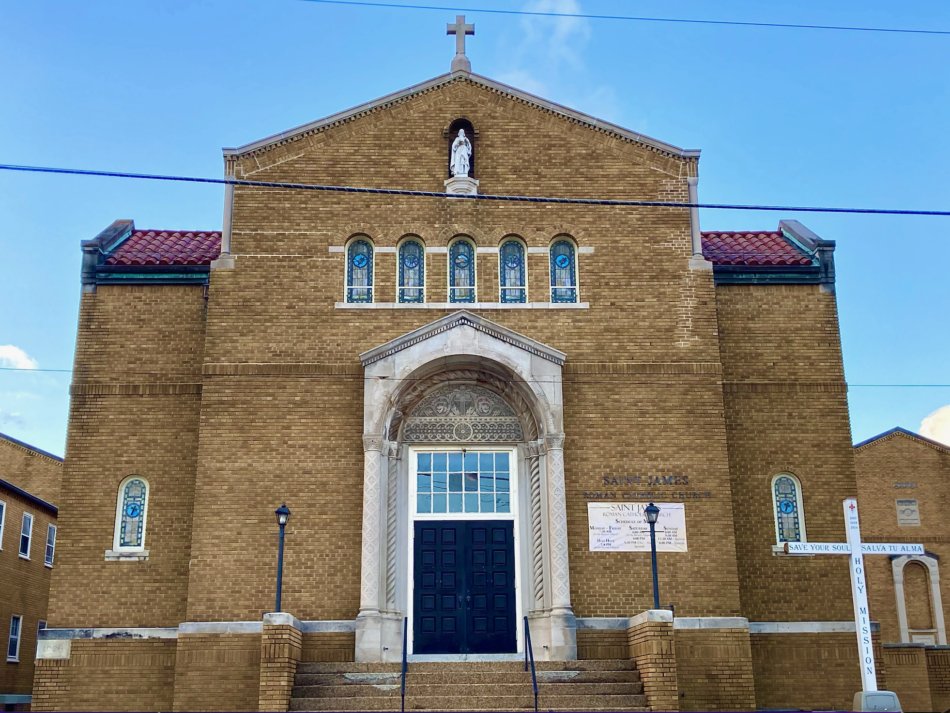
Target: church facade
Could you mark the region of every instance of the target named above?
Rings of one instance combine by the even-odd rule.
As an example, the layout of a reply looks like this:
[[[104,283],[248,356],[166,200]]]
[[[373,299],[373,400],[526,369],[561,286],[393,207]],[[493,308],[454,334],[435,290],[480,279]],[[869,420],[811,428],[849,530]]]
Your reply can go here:
[[[790,219],[772,230],[702,233],[695,208],[484,200],[473,195],[697,202],[699,151],[683,150],[481,77],[457,56],[451,73],[297,129],[224,152],[227,185],[223,232],[143,230],[123,219],[83,244],[82,299],[48,629],[41,638],[33,698],[36,710],[287,710],[295,666],[313,661],[388,666],[401,662],[500,660],[524,655],[528,633],[538,663],[632,659],[643,682],[643,706],[657,710],[843,707],[861,686],[848,569],[834,557],[788,557],[783,542],[843,540],[842,499],[858,495],[835,301],[833,244]],[[658,557],[660,610],[656,610],[643,512],[657,502],[664,539]],[[275,616],[278,505],[288,507],[280,616]],[[307,190],[249,182],[398,189],[431,195]]]

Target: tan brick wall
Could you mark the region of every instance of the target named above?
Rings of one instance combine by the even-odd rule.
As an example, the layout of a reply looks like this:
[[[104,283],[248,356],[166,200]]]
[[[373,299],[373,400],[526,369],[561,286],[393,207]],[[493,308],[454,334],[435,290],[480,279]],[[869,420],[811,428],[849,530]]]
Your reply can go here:
[[[679,711],[679,698],[677,656],[673,626],[671,622],[643,622],[627,629],[629,655],[636,663],[650,711]]]
[[[261,659],[261,634],[188,634],[178,636],[177,658],[174,680],[174,711],[257,711],[260,701]]]
[[[950,650],[946,647],[928,648],[926,650],[929,685],[932,701],[933,711],[945,711],[950,709]]]
[[[304,633],[302,637],[302,643],[301,662],[344,662],[353,661],[355,657],[355,633],[331,633]]]
[[[265,624],[262,631],[259,694],[259,711],[271,711],[282,713],[289,709],[297,663],[301,660],[302,640],[301,632],[293,626],[271,626]]]
[[[897,646],[892,644],[883,648],[887,688],[897,694],[904,711],[933,711],[926,651],[922,646]]]
[[[72,640],[69,660],[40,660],[37,666],[33,710],[50,711],[167,711],[171,709],[175,675],[176,655],[176,640]]]
[[[622,659],[629,658],[629,644],[626,630],[577,630],[577,641],[578,659],[585,660],[610,659]]]
[[[750,711],[756,709],[756,701],[750,637],[748,629],[676,629],[675,635],[677,678],[680,695],[680,709],[685,710],[724,711]],[[761,685],[770,685],[764,680]]]
[[[51,513],[9,490],[0,486],[0,499],[6,506],[0,554],[0,641],[4,646],[0,663],[0,693],[29,694],[33,686],[35,652],[38,623],[48,619],[48,596],[52,570],[44,565],[48,526],[58,522]],[[19,663],[6,662],[6,649],[13,615],[22,616]],[[32,535],[28,560],[19,556],[19,545],[24,511],[33,515]],[[54,569],[61,565],[60,552],[57,546],[54,558]]]
[[[870,542],[899,542],[922,543],[926,551],[937,555],[940,564],[945,564],[950,557],[950,527],[945,514],[950,505],[950,449],[940,447],[898,432],[855,449],[855,463],[858,475],[858,494],[863,540]],[[887,556],[867,557],[869,603],[872,618],[880,623],[884,643],[897,643],[901,641],[898,622],[892,564]],[[926,620],[932,613],[932,600],[929,590],[929,582],[912,581],[915,573],[920,581],[921,572],[905,567],[905,598],[909,618]],[[920,526],[898,526],[896,499],[914,499],[918,501]],[[950,621],[950,584],[947,572],[941,572],[940,589],[945,621]],[[915,488],[895,488],[894,483],[915,483]]]
[[[58,507],[62,473],[62,462],[31,449],[12,442],[0,435],[0,478],[23,490],[53,505]]]

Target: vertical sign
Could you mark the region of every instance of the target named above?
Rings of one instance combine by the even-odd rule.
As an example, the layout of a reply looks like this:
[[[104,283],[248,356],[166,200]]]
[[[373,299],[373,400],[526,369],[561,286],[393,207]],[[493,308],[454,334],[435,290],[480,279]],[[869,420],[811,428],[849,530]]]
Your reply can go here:
[[[863,691],[877,691],[876,674],[871,632],[865,570],[863,560],[857,505],[855,498],[847,498],[843,503],[848,545],[850,546],[850,571],[854,611]]]

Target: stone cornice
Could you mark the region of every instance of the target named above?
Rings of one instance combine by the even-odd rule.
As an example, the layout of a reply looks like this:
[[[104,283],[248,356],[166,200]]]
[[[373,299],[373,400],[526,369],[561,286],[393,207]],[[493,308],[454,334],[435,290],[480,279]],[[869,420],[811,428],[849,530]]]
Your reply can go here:
[[[859,443],[854,446],[855,451],[898,437],[902,437],[920,444],[934,449],[944,453],[950,453],[950,446],[946,445],[899,427],[890,430]]]
[[[563,366],[566,354],[486,319],[465,310],[460,310],[359,355],[364,367],[405,349],[445,331],[462,326],[468,326],[525,351]]]

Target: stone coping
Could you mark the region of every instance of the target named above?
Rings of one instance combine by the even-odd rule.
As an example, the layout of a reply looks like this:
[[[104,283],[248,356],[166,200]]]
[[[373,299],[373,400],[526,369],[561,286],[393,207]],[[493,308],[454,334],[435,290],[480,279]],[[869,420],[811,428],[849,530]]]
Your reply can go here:
[[[299,629],[303,633],[348,633],[355,632],[355,620],[300,621],[290,613],[266,613],[262,621],[214,622],[183,622],[178,627],[156,628],[141,627],[91,628],[50,628],[39,630],[39,641],[95,639],[116,640],[174,639],[181,635],[204,634],[261,634],[264,625],[289,625]]]
[[[749,622],[750,634],[791,634],[814,633],[856,633],[856,627],[854,621],[838,621],[834,622]],[[871,622],[871,632],[880,632],[880,626],[878,622]]]
[[[909,642],[905,643],[884,643],[882,648],[917,648],[921,649],[930,648],[939,648],[937,646],[916,642]],[[950,646],[945,646],[944,648],[950,648]]]
[[[596,618],[592,617],[580,618],[579,616],[576,620],[576,626],[577,630],[626,630],[629,625],[629,618],[625,617],[621,618]]]
[[[56,640],[91,639],[125,640],[130,639],[173,639],[178,637],[180,627],[158,628],[120,628],[51,628],[43,629],[38,632],[39,641]]]
[[[650,622],[673,623],[673,612],[665,610],[648,610],[629,618],[627,628]]]
[[[727,629],[750,629],[750,624],[748,619],[740,617],[676,617],[673,621],[673,625],[674,629],[694,630],[704,629],[704,630]]]

